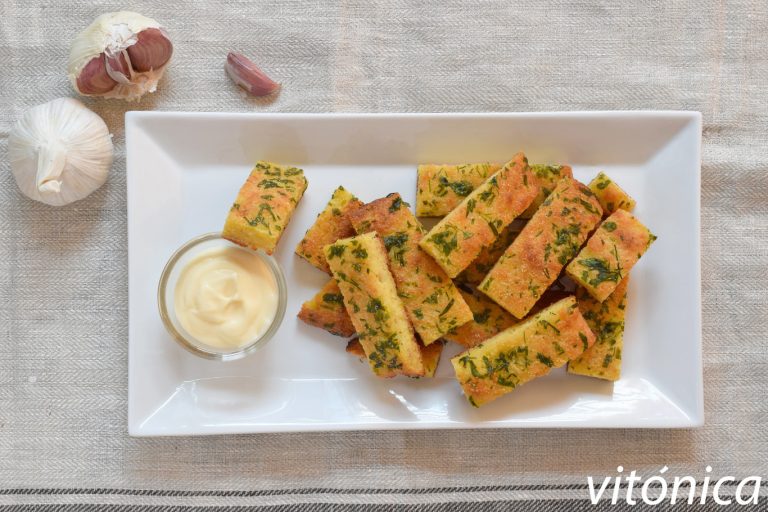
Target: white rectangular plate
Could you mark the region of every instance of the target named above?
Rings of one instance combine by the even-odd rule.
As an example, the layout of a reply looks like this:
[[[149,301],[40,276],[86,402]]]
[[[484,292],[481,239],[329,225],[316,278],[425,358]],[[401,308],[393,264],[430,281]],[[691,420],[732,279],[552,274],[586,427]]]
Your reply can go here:
[[[346,114],[332,115],[129,112],[126,116],[129,262],[129,434],[141,436],[325,430],[511,427],[691,427],[703,424],[699,221],[701,116],[691,112],[619,112],[504,114]],[[368,202],[395,190],[414,205],[417,163],[503,162],[522,149],[533,163],[558,162],[572,164],[576,178],[586,182],[603,169],[637,200],[636,215],[660,238],[634,269],[629,291],[622,378],[614,383],[568,375],[561,369],[479,409],[472,408],[463,397],[448,360],[458,349],[447,347],[435,379],[378,379],[364,364],[344,352],[345,341],[300,323],[296,317],[302,303],[313,295],[329,277],[292,254],[294,248],[339,184]],[[156,289],[162,268],[173,251],[195,235],[220,230],[237,191],[258,158],[303,167],[310,184],[275,254],[285,272],[289,290],[287,315],[275,338],[262,350],[243,360],[225,363],[199,359],[180,348],[165,331],[157,312]]]

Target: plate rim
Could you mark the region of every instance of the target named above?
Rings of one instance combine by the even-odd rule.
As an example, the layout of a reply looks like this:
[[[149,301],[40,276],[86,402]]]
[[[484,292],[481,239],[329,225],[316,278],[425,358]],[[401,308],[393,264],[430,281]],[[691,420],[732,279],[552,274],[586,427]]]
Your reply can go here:
[[[701,268],[701,204],[702,136],[703,116],[699,110],[613,110],[513,112],[272,112],[180,111],[145,111],[129,110],[125,114],[126,204],[126,219],[128,266],[128,381],[127,386],[128,400],[127,428],[131,437],[162,437],[224,435],[248,433],[372,431],[409,430],[541,429],[595,430],[600,429],[699,429],[705,424],[703,360],[703,318]],[[262,425],[250,425],[218,431],[185,431],[178,429],[173,432],[158,433],[142,427],[134,409],[136,399],[131,381],[135,352],[131,347],[131,297],[130,275],[132,216],[132,190],[135,186],[132,177],[137,171],[132,171],[131,147],[135,144],[135,132],[140,129],[141,119],[192,118],[238,118],[299,120],[304,119],[333,119],[337,120],[358,119],[465,119],[580,118],[618,118],[627,117],[639,119],[662,117],[681,119],[693,124],[696,134],[695,155],[691,155],[691,162],[695,161],[693,180],[696,192],[693,204],[695,211],[694,248],[696,259],[694,264],[695,280],[695,332],[693,361],[696,377],[694,385],[695,399],[692,410],[680,410],[681,416],[667,418],[667,425],[650,421],[648,425],[626,424],[620,423],[598,426],[564,424],[547,426],[490,422],[470,424],[458,422],[431,422],[427,421],[378,423],[301,423]],[[680,423],[670,425],[672,419]]]

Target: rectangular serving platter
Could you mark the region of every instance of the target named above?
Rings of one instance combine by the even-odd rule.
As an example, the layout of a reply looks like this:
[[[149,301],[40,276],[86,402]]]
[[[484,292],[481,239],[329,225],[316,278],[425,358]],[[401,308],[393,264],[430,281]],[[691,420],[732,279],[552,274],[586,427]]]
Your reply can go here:
[[[126,113],[129,267],[129,434],[136,436],[193,435],[236,433],[339,430],[543,427],[611,428],[693,427],[703,425],[700,265],[700,168],[701,114],[691,111],[467,114],[273,114],[134,112]],[[569,375],[561,368],[477,410],[464,399],[448,360],[459,348],[448,345],[434,379],[378,379],[362,362],[344,352],[345,341],[299,322],[295,313],[329,278],[293,254],[294,248],[339,184],[367,202],[397,190],[412,205],[415,197],[416,167],[419,163],[503,162],[522,149],[534,163],[558,162],[573,165],[575,177],[587,183],[600,169],[609,174],[637,200],[636,215],[660,238],[633,270],[628,299],[622,378],[614,383]],[[286,317],[274,339],[263,349],[243,360],[224,363],[200,359],[180,348],[164,330],[157,309],[157,285],[163,267],[173,251],[190,238],[220,229],[237,191],[258,159],[303,167],[310,184],[275,254],[286,275],[289,293]]]

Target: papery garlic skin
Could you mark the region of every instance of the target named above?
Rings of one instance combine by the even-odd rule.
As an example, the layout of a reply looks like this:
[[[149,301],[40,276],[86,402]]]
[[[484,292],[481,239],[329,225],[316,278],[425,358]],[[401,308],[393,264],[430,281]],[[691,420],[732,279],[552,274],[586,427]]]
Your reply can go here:
[[[30,198],[54,206],[61,206],[86,197],[106,181],[113,159],[113,147],[108,128],[102,119],[76,99],[61,98],[32,108],[25,113],[12,130],[8,142],[8,154],[12,172],[21,191]]]
[[[120,11],[101,15],[75,38],[69,57],[68,74],[74,88],[82,95],[136,100],[148,92],[154,92],[172,56],[173,47],[167,33],[157,21],[134,12]]]

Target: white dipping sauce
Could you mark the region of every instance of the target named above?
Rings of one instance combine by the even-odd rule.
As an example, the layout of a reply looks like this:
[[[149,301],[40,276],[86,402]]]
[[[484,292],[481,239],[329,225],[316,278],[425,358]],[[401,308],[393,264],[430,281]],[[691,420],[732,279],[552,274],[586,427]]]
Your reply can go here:
[[[180,272],[174,292],[174,309],[181,326],[195,339],[214,348],[227,350],[240,348],[263,335],[273,322],[278,308],[278,288],[274,277],[266,263],[253,253],[236,247],[219,247],[203,251],[188,262]]]

